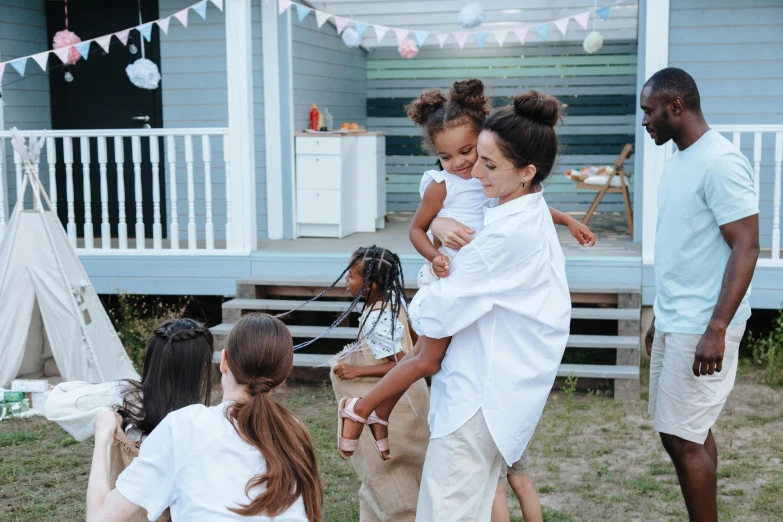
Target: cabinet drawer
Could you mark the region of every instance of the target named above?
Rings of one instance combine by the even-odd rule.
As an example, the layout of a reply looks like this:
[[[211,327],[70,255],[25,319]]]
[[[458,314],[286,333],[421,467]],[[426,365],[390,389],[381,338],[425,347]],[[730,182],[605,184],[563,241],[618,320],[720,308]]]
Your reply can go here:
[[[337,137],[296,137],[296,154],[317,154],[340,155],[341,151],[341,138]]]
[[[296,159],[296,176],[297,188],[310,189],[340,189],[341,185],[341,157],[330,155],[298,155]]]
[[[324,224],[340,224],[341,220],[341,192],[338,190],[323,190],[297,189],[297,223]]]

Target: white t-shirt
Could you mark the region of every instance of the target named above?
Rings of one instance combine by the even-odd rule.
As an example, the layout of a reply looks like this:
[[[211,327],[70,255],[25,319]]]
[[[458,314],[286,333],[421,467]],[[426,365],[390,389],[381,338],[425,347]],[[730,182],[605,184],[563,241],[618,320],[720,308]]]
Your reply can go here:
[[[376,359],[385,359],[403,351],[402,342],[404,335],[404,326],[398,317],[394,318],[391,308],[393,304],[389,304],[381,313],[381,309],[369,311],[367,317],[362,326],[362,336]]]
[[[250,503],[245,491],[248,481],[254,476],[265,471],[265,459],[257,449],[241,439],[224,413],[229,401],[216,406],[192,405],[169,414],[141,444],[139,455],[118,477],[116,487],[125,498],[146,509],[150,520],[156,520],[168,506],[174,522],[191,521],[223,521],[308,522],[303,501],[301,497],[285,512],[273,519],[265,516],[244,517],[232,512],[228,508]],[[262,490],[252,490],[250,494],[254,497]]]

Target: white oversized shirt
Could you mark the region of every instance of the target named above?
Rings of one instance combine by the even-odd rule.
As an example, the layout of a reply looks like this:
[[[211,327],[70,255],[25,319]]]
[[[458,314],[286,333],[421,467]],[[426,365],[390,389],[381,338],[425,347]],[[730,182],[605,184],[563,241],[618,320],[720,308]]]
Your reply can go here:
[[[413,329],[420,335],[435,338],[453,336],[440,370],[432,379],[430,416],[429,420],[432,439],[452,434],[481,409],[495,443],[509,465],[517,461],[530,441],[551,389],[568,339],[571,307],[565,269],[565,259],[542,191],[487,209],[484,229],[456,255],[451,264],[451,274],[419,290],[408,309]]]

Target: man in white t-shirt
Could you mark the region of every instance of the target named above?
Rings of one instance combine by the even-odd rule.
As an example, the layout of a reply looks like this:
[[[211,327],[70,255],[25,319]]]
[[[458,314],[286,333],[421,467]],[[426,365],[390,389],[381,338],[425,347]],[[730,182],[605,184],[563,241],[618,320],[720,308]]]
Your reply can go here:
[[[750,314],[749,298],[751,282],[759,252],[758,205],[750,163],[733,144],[708,126],[701,111],[698,88],[692,77],[680,68],[666,68],[654,74],[641,91],[640,104],[644,114],[642,124],[658,146],[673,140],[678,150],[666,163],[660,179],[655,249],[655,317],[646,336],[647,351],[651,356],[649,411],[654,417],[654,426],[675,466],[691,521],[717,522],[717,448],[711,429],[718,417],[733,386],[737,368],[739,344]]]

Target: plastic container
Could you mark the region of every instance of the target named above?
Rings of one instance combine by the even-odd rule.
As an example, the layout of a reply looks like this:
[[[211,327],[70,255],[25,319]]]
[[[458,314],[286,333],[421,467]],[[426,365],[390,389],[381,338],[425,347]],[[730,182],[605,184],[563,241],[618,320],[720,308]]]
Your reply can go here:
[[[330,112],[328,108],[324,108],[324,125],[326,126],[327,130],[331,130],[334,129],[334,119]]]

